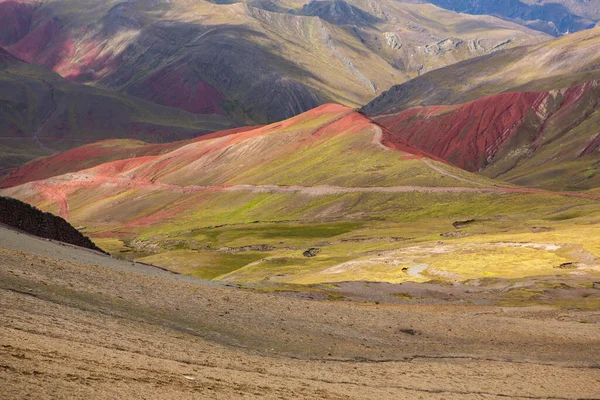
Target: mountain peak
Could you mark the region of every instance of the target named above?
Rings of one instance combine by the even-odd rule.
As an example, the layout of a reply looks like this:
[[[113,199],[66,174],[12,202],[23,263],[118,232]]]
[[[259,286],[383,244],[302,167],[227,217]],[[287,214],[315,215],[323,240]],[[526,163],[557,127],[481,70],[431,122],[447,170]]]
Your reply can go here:
[[[343,0],[313,0],[302,8],[302,13],[307,16],[317,16],[324,20],[337,25],[369,25],[378,21],[378,18]]]

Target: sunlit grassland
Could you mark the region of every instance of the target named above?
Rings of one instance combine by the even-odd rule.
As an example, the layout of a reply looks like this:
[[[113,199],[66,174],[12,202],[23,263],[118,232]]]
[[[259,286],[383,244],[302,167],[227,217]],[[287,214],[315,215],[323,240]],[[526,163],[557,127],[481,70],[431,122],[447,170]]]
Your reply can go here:
[[[453,282],[484,278],[520,279],[533,276],[566,275],[577,271],[557,268],[566,263],[584,263],[591,272],[600,254],[599,205],[597,201],[556,195],[452,193],[352,193],[343,195],[313,196],[292,193],[210,192],[184,198],[172,193],[140,193],[122,198],[125,203],[115,204],[112,211],[102,212],[103,223],[87,223],[95,214],[86,212],[83,200],[79,209],[72,210],[76,224],[88,225],[87,234],[104,239],[110,230],[118,231],[122,242],[104,242],[117,256],[138,257],[143,261],[204,278],[251,282],[310,284],[356,280],[392,282],[439,280]],[[146,248],[135,248],[135,239],[154,244],[152,256]],[[157,198],[169,206],[162,210],[146,209],[146,203],[155,205]],[[152,213],[174,213],[163,219],[145,221]],[[321,249],[315,258],[305,257],[302,252],[313,247]],[[257,245],[269,246],[266,251],[245,250],[227,251]],[[415,275],[407,272],[414,266],[427,266],[422,272]],[[452,222],[474,220],[457,229]],[[105,201],[114,201],[114,197],[107,197]]]

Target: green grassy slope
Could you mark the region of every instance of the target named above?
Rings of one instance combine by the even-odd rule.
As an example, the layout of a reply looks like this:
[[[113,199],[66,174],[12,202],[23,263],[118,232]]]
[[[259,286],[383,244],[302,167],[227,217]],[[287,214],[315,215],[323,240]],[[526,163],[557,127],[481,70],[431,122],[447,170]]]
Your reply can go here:
[[[342,106],[328,105],[283,122],[243,132],[190,143],[165,153],[110,162],[88,169],[25,184],[0,191],[67,218],[75,226],[80,226],[99,246],[120,257],[142,260],[205,278],[278,284],[305,284],[359,280],[395,282],[437,280],[450,283],[478,278],[510,278],[573,273],[570,268],[555,268],[570,262],[582,273],[595,275],[600,249],[591,239],[600,233],[595,224],[600,208],[598,198],[519,190],[433,160],[407,146],[400,152],[380,145],[379,127],[364,117]],[[314,258],[303,255],[310,248],[321,249]]]
[[[416,107],[397,113],[374,117],[376,121],[386,127],[390,134],[384,136],[384,143],[401,140],[444,159],[456,166],[490,177],[525,186],[557,190],[587,190],[597,186],[596,172],[599,152],[598,125],[600,102],[600,81],[590,81],[583,85],[544,92],[509,92],[486,97],[468,103],[456,105]]]

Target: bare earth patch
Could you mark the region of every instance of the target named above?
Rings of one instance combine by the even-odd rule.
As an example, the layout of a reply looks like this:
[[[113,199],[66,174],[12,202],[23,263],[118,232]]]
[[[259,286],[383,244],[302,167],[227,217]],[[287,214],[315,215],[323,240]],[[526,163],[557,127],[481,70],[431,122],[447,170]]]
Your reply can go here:
[[[169,273],[150,266],[121,262],[104,256],[3,230],[0,242],[0,374],[3,398],[308,398],[312,399],[387,398],[466,399],[524,398],[589,399],[600,397],[600,371],[597,358],[600,347],[599,312],[545,307],[514,308],[494,306],[456,305],[440,301],[429,304],[404,304],[361,302],[359,297],[407,289],[427,291],[452,294],[452,287],[367,284],[340,285],[339,292],[355,296],[355,301],[309,301],[295,297],[258,293]]]

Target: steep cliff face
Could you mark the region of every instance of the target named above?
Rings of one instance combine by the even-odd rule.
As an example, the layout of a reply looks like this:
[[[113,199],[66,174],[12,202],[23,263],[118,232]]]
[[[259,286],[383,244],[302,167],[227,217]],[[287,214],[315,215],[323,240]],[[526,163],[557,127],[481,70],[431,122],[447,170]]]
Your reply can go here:
[[[47,212],[43,212],[32,206],[16,199],[0,196],[0,223],[43,238],[59,241],[102,252],[105,252],[98,247],[87,237],[82,234],[62,218]]]
[[[597,122],[600,117],[600,85],[597,80],[570,88],[545,92],[523,92],[498,94],[460,105],[417,107],[396,114],[380,115],[374,119],[387,129],[382,143],[391,145],[397,141],[409,144],[444,159],[453,164],[469,171],[480,171],[487,176],[511,180],[518,179],[518,183],[530,185],[550,185],[549,181],[558,179],[564,184],[569,178],[549,175],[537,182],[526,178],[552,166],[564,168],[568,164],[579,163],[571,175],[563,174],[572,178],[600,160]],[[578,178],[566,186],[589,185],[585,180]]]

